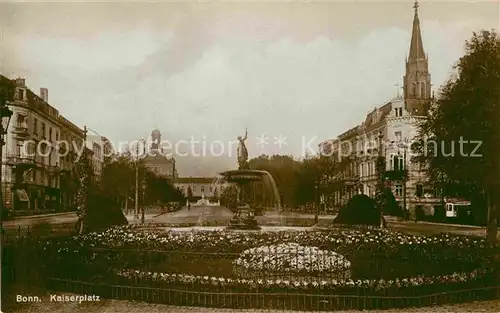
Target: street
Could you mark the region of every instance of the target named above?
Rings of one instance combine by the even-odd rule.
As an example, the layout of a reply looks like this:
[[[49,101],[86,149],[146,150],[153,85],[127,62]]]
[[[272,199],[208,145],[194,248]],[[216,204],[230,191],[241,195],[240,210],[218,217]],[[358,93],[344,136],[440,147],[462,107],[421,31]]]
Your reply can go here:
[[[211,225],[223,226],[227,224],[232,216],[232,212],[225,207],[219,206],[191,206],[191,208],[183,207],[179,211],[162,214],[146,213],[145,218],[146,223],[191,224],[198,226]],[[71,212],[56,215],[36,216],[18,218],[4,222],[4,227],[7,234],[14,234],[18,233],[23,234],[28,232],[44,234],[48,232],[58,234],[71,233],[77,218],[75,213]],[[484,237],[486,233],[486,229],[482,227],[448,224],[440,224],[424,222],[402,221],[387,217],[387,227],[391,229],[417,235],[435,235],[441,233],[451,233],[457,235],[463,235]],[[275,225],[282,225],[288,222],[302,225],[307,222],[310,225],[314,219],[314,214],[308,214],[289,212],[268,211],[262,216],[257,216],[256,219],[260,224]],[[326,225],[331,224],[335,216],[333,215],[319,215],[319,225]],[[126,216],[130,224],[140,223],[140,220],[135,219],[133,213]]]

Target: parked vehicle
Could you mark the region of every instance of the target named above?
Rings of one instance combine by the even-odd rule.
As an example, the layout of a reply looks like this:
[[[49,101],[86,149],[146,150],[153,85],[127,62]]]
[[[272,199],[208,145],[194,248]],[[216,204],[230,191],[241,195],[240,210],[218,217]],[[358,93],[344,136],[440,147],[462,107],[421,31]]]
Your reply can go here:
[[[446,217],[449,218],[456,218],[460,215],[462,214],[458,213],[461,211],[467,215],[471,215],[472,211],[471,206],[471,202],[469,201],[459,201],[455,200],[454,202],[453,200],[451,201],[446,202],[445,206],[446,210]]]

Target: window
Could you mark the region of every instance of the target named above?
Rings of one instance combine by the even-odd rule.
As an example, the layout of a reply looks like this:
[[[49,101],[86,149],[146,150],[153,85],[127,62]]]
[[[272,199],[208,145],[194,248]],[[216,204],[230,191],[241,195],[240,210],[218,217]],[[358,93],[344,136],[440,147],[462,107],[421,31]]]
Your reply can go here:
[[[24,94],[24,89],[20,88],[19,90],[18,88],[18,100],[24,101],[24,97],[25,93]]]
[[[391,159],[391,166],[393,171],[399,171],[404,170],[404,160],[403,156],[399,155],[394,155]]]
[[[391,159],[391,166],[392,170],[397,171],[399,170],[399,156],[395,155],[393,155]]]
[[[405,169],[404,158],[402,156],[398,156],[398,166],[399,170],[403,170]]]
[[[201,192],[204,192],[204,186],[201,186]]]
[[[38,122],[37,118],[34,118],[34,126],[33,126],[34,128],[33,133],[36,135],[38,135]]]
[[[22,114],[17,114],[16,126],[18,127],[25,128],[26,126],[26,116]]]
[[[416,196],[418,197],[422,197],[423,195],[423,186],[421,184],[417,184],[416,187]]]
[[[49,127],[49,138],[48,138],[50,142],[52,139],[52,129],[53,128]]]
[[[395,195],[398,197],[402,197],[403,195],[403,189],[402,185],[396,185],[395,188]]]
[[[22,149],[21,149],[24,143],[23,141],[18,141],[16,147],[15,156],[19,157],[23,157],[23,155],[21,155],[21,153]]]
[[[421,93],[420,95],[422,99],[426,99],[425,88],[425,83],[421,83],[420,86],[421,84]]]
[[[195,192],[196,190],[196,186],[193,186],[192,191]]]
[[[402,112],[402,108],[395,108],[395,116],[398,117],[399,117],[403,115]]]
[[[213,192],[213,187],[209,187],[209,192]]]
[[[400,131],[398,131],[394,133],[395,137],[395,141],[397,142],[401,142],[402,140],[402,132]]]
[[[45,127],[45,123],[43,121],[41,125],[42,126],[41,129],[41,135],[43,139],[45,138],[46,134],[45,129],[46,131]]]

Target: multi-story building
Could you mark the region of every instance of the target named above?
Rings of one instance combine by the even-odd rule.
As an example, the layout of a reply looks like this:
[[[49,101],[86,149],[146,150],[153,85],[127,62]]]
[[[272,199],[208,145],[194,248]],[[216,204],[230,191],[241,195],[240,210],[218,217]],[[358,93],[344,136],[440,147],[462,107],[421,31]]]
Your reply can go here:
[[[101,141],[102,143],[102,149],[103,159],[104,165],[115,158],[115,152],[112,144],[110,140],[107,138],[103,136],[102,137]]]
[[[1,76],[2,84],[12,85],[15,90],[14,98],[7,102],[8,108],[14,112],[7,131],[5,151],[2,162],[4,202],[6,207],[15,211],[30,211],[39,212],[60,210],[60,183],[59,179],[60,169],[59,159],[57,148],[60,136],[59,113],[56,109],[48,104],[48,90],[42,87],[39,97],[27,87],[24,79],[18,78],[13,81]]]
[[[189,188],[191,188],[193,198],[201,198],[203,197],[207,199],[217,196],[217,188],[213,186],[214,178],[204,177],[177,177],[174,182],[174,186],[180,190],[186,197]]]
[[[75,210],[74,199],[78,182],[78,176],[76,163],[83,154],[84,141],[86,132],[61,115],[58,110],[48,104],[48,91],[45,87],[40,89],[40,95],[37,95],[27,87],[25,79],[19,78],[12,80],[0,75],[0,87],[12,89],[13,98],[8,100],[7,105],[13,113],[5,139],[6,143],[2,163],[2,189],[5,207],[12,210],[14,214],[29,213],[37,213],[45,211],[52,211]],[[99,136],[99,142],[92,142],[87,150],[97,178],[100,179],[104,158],[113,155],[113,148],[110,141],[106,137]]]
[[[368,113],[364,121],[359,125],[342,134],[335,139],[326,141],[320,144],[321,152],[338,158],[341,170],[337,178],[339,189],[334,192],[334,202],[338,207],[344,204],[355,194],[362,193],[371,196],[375,195],[377,182],[376,163],[377,157],[382,156],[386,159],[386,172],[389,183],[397,200],[409,210],[413,211],[417,206],[421,206],[428,214],[432,214],[434,206],[440,201],[432,187],[426,186],[426,178],[420,166],[411,162],[411,143],[418,134],[419,124],[426,117],[428,105],[432,98],[428,59],[424,52],[418,13],[418,1],[414,6],[414,17],[409,55],[406,61],[406,71],[403,81],[404,88],[403,97],[399,95],[390,101]]]
[[[176,163],[175,158],[167,156],[165,152],[162,147],[161,134],[160,130],[154,129],[151,134],[151,143],[147,156],[142,160],[147,168],[158,175],[169,178],[173,179],[177,178]]]

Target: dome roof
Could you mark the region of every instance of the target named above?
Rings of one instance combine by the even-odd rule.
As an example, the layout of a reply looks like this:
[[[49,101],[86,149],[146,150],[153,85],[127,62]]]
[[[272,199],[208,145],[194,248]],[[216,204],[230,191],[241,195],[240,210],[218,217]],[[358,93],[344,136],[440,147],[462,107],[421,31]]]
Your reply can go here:
[[[161,133],[158,129],[154,129],[151,134],[154,136],[155,135],[161,135]]]

